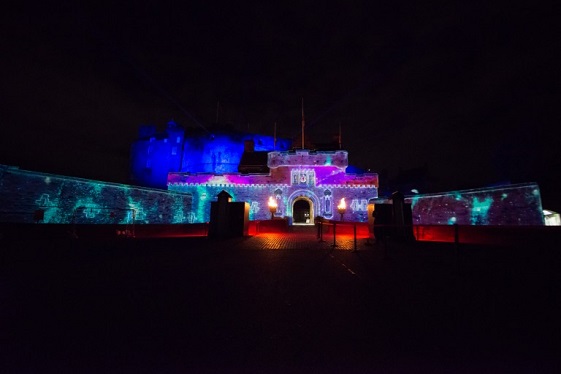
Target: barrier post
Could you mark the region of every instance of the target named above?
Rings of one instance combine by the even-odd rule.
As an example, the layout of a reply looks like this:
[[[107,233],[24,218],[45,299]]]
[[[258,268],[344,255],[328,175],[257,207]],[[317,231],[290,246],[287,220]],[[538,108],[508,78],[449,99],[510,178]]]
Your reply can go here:
[[[357,252],[357,235],[356,222],[353,226],[354,234],[354,247],[353,251]]]
[[[454,223],[454,243],[457,248],[459,244],[459,225],[456,223]]]

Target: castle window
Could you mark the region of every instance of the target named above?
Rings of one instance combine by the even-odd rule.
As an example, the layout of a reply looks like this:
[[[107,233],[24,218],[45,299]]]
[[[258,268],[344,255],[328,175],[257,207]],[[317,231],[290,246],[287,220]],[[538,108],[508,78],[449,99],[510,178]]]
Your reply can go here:
[[[181,139],[181,137],[179,136],[177,136],[176,141],[176,143],[180,143]]]
[[[308,175],[308,181],[310,185],[314,185],[315,184],[314,181],[314,172],[312,171],[310,171]]]
[[[325,190],[324,193],[324,209],[323,216],[328,217],[332,216],[332,192],[329,190]]]
[[[292,176],[292,184],[295,185],[307,186],[314,185],[315,183],[315,174],[313,170],[294,170],[291,172]]]

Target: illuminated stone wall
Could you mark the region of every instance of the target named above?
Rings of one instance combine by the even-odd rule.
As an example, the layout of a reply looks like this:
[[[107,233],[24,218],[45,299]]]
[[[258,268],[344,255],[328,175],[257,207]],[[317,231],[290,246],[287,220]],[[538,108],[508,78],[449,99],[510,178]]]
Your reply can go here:
[[[368,220],[367,208],[368,200],[376,201],[378,183],[377,174],[356,175],[344,173],[340,167],[327,165],[319,166],[300,165],[273,168],[268,175],[170,173],[169,178],[169,191],[152,189],[21,170],[17,168],[0,165],[0,222],[34,223],[34,212],[40,209],[44,211],[43,223],[73,223],[125,224],[131,223],[134,210],[136,223],[172,224],[209,222],[210,204],[223,189],[233,197],[233,201],[244,201],[250,203],[250,219],[254,220],[271,218],[266,202],[271,195],[277,200],[278,208],[275,216],[291,219],[294,200],[303,198],[313,203],[313,216],[322,216],[329,219],[340,219],[336,207],[342,197],[346,199],[347,209],[344,219],[348,221],[364,222]],[[444,225],[456,223],[460,225],[545,225],[539,187],[535,182],[498,187],[422,195],[407,197],[405,201],[412,204],[413,224]]]
[[[268,166],[271,170],[269,174],[241,174],[237,173],[221,174],[204,173],[200,174],[182,173],[170,173],[168,177],[168,190],[191,194],[193,198],[193,210],[198,222],[207,222],[210,214],[210,201],[215,201],[218,194],[223,190],[232,195],[232,201],[250,203],[250,220],[261,220],[271,218],[267,203],[270,196],[277,200],[278,208],[275,216],[287,218],[291,223],[293,205],[296,200],[303,199],[311,204],[313,217],[321,216],[330,219],[341,219],[336,207],[343,197],[347,203],[347,211],[343,219],[350,221],[363,222],[368,221],[367,206],[369,200],[378,197],[378,175],[373,173],[358,175],[345,173],[347,162],[347,151],[317,152],[299,150],[287,152],[270,152],[268,159]]]
[[[134,222],[138,224],[148,223],[159,224],[191,223],[196,221],[191,209],[191,196],[165,191],[89,180],[50,174],[21,170],[17,168],[0,165],[0,222],[11,222],[30,223],[34,222],[34,212],[41,210],[45,211],[42,223],[128,224]]]
[[[208,222],[210,214],[210,201],[216,201],[216,196],[223,190],[230,194],[233,202],[247,202],[250,206],[250,220],[269,220],[271,215],[267,205],[268,197],[273,196],[277,201],[278,207],[275,216],[288,218],[290,222],[292,215],[292,207],[295,200],[303,197],[312,202],[314,216],[322,216],[329,219],[341,219],[336,207],[342,197],[347,203],[347,212],[343,218],[349,221],[368,222],[367,207],[369,199],[376,195],[376,189],[369,187],[341,186],[308,187],[270,184],[246,185],[224,184],[184,184],[178,183],[169,185],[170,190],[192,194],[195,222]]]
[[[167,125],[166,131],[158,132],[155,126],[141,126],[139,130],[139,137],[131,146],[131,179],[135,184],[143,186],[165,189],[167,180],[167,174],[172,171],[180,171],[183,152],[184,138],[184,129],[171,120]]]
[[[476,189],[435,194],[419,195],[404,200],[412,204],[413,224],[437,225],[448,224],[471,225],[545,225],[539,186],[534,183],[526,183],[497,187]]]

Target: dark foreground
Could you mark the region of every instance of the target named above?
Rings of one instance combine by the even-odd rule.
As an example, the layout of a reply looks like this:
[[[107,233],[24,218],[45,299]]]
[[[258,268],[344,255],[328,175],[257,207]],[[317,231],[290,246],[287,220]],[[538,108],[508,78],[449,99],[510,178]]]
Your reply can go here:
[[[1,373],[123,373],[246,372],[429,373],[560,373],[561,284],[559,247],[545,243],[517,248],[464,247],[457,250],[451,245],[421,243],[384,246],[368,245],[361,241],[358,252],[339,249],[306,236],[291,242],[278,235],[220,241],[203,238],[142,240],[127,239],[102,241],[73,239],[1,241],[0,316],[2,336],[0,349]]]

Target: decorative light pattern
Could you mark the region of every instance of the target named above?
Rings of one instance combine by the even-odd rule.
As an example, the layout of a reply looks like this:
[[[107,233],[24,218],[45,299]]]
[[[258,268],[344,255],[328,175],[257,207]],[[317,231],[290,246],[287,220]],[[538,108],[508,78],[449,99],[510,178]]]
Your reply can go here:
[[[251,208],[250,219],[269,219],[269,210],[260,208],[271,196],[277,203],[276,216],[291,219],[293,203],[298,199],[304,199],[312,203],[314,215],[332,218],[334,201],[349,200],[345,218],[350,221],[365,222],[369,220],[366,202],[377,201],[377,174],[360,175],[346,174],[341,167],[325,165],[296,165],[272,168],[270,174],[198,174],[170,173],[170,191],[164,191],[21,170],[16,168],[0,165],[0,222],[33,222],[34,212],[40,210],[44,212],[42,223],[98,223],[102,224],[157,223],[190,223],[209,222],[210,204],[222,190],[226,190],[234,200],[248,202]],[[456,224],[463,225],[545,225],[539,188],[535,183],[529,183],[434,194],[417,194],[404,200],[412,206],[413,224],[436,225]],[[305,169],[313,172],[314,184],[291,184],[291,171]],[[344,183],[324,183],[338,179]]]
[[[352,199],[350,206],[353,211],[367,211],[367,209],[368,201],[365,199]]]
[[[373,173],[357,175],[344,173],[347,166],[347,151],[315,152],[304,150],[286,152],[270,152],[268,158],[269,174],[250,174],[228,173],[224,174],[206,173],[170,173],[168,177],[168,190],[192,194],[194,202],[201,201],[201,197],[204,192],[212,201],[223,190],[229,193],[234,201],[242,201],[250,203],[250,220],[270,219],[268,209],[261,209],[260,205],[273,196],[277,203],[276,215],[292,220],[292,206],[297,199],[304,198],[310,201],[310,212],[317,216],[333,217],[333,199],[348,198],[351,202],[347,215],[349,220],[360,222],[368,222],[367,209],[367,201],[377,197],[378,175]],[[197,213],[198,222],[206,222],[209,218],[209,211],[200,209]]]
[[[458,224],[463,225],[545,225],[539,188],[535,183],[527,183],[457,191],[434,194],[417,195],[406,198],[405,202],[411,204],[413,224],[432,225]]]
[[[138,224],[147,223],[187,223],[197,221],[192,211],[192,199],[190,195],[154,189],[135,187],[121,184],[109,183],[22,170],[17,168],[0,165],[0,222],[34,223],[34,212],[39,210],[44,213],[42,223],[67,224],[128,224],[134,222]]]
[[[488,212],[493,202],[493,198],[489,197],[484,198],[480,201],[477,197],[474,197],[473,200],[471,212],[471,220],[470,218],[471,223],[476,225],[483,224],[488,224]]]

